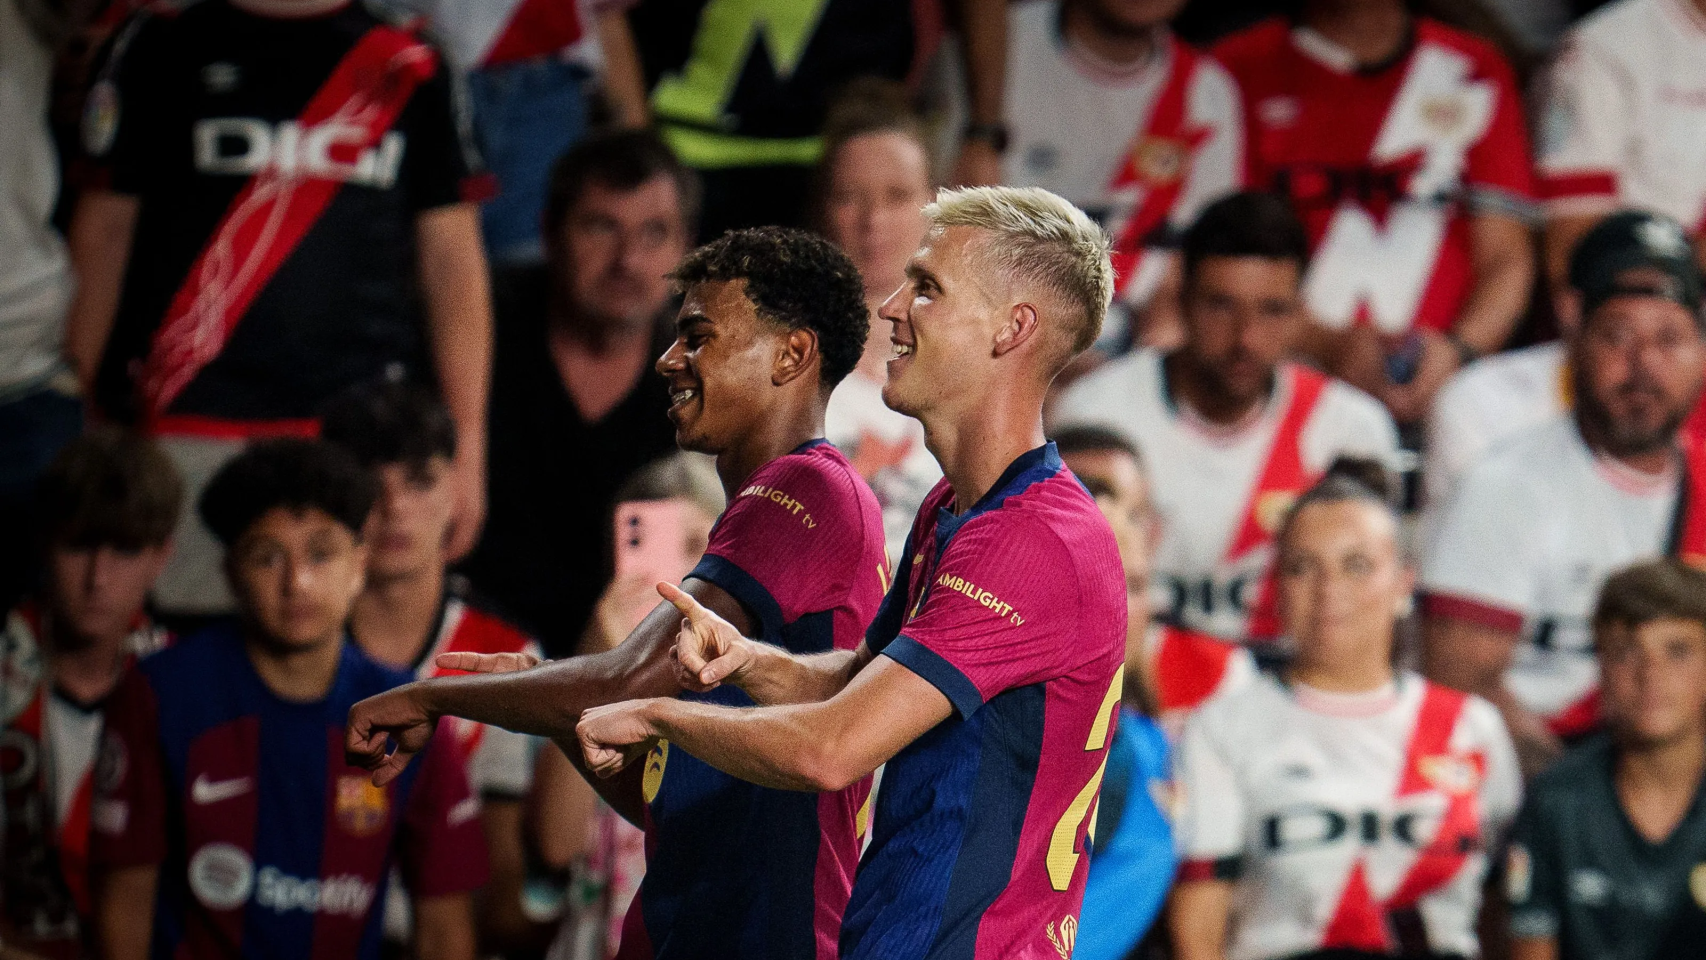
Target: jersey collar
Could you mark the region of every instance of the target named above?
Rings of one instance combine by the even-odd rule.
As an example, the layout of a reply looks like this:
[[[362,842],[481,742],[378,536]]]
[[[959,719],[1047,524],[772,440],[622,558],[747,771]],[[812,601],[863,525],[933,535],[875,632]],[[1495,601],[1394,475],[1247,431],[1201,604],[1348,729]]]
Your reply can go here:
[[[938,547],[942,546],[958,529],[975,516],[1001,508],[1007,498],[1021,493],[1034,484],[1054,475],[1063,467],[1055,442],[1049,441],[1043,445],[1025,452],[1009,465],[991,489],[969,509],[959,514],[954,514],[946,504],[938,509],[936,532]]]

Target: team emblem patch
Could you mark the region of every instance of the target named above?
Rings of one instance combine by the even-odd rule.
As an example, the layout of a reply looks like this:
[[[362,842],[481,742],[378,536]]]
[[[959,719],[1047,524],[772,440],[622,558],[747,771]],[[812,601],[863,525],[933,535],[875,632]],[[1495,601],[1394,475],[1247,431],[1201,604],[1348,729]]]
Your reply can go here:
[[[660,790],[664,775],[669,751],[669,744],[667,740],[660,740],[651,748],[646,757],[642,780],[642,800],[648,804],[652,803]]]
[[[1514,903],[1521,903],[1526,901],[1530,895],[1532,882],[1532,862],[1529,854],[1525,847],[1519,844],[1512,844],[1507,852],[1506,865],[1506,891],[1508,899]]]
[[[1280,490],[1271,490],[1261,494],[1256,504],[1255,517],[1260,528],[1270,536],[1275,535],[1298,498],[1294,491]]]
[[[1178,138],[1146,136],[1134,148],[1131,159],[1132,167],[1138,178],[1155,187],[1169,185],[1176,182],[1183,176],[1187,166],[1190,152],[1188,145]]]
[[[1695,902],[1702,910],[1706,910],[1706,861],[1697,865],[1690,871],[1689,888]]]
[[[92,783],[97,793],[108,794],[115,792],[124,783],[128,770],[128,752],[124,741],[115,731],[107,730],[103,736],[92,779]]]
[[[1427,98],[1420,105],[1420,115],[1424,124],[1436,135],[1449,136],[1459,131],[1467,124],[1470,114],[1468,105],[1460,94],[1445,94]]]
[[[1474,792],[1481,785],[1484,760],[1479,754],[1467,755],[1441,754],[1419,758],[1417,762],[1418,771],[1425,780],[1437,790],[1448,795],[1461,795]]]
[[[103,80],[92,87],[88,96],[82,123],[82,134],[86,150],[92,155],[102,156],[112,147],[118,127],[120,112],[120,100],[117,88],[112,82]]]
[[[388,821],[390,812],[389,793],[387,789],[374,786],[367,774],[343,774],[336,785],[335,811],[338,822],[345,831],[357,837],[370,836],[384,827]]]
[[[1063,960],[1070,960],[1075,943],[1077,924],[1076,918],[1071,915],[1067,915],[1058,922],[1058,933],[1054,922],[1049,924],[1044,928],[1048,938],[1056,951]]]

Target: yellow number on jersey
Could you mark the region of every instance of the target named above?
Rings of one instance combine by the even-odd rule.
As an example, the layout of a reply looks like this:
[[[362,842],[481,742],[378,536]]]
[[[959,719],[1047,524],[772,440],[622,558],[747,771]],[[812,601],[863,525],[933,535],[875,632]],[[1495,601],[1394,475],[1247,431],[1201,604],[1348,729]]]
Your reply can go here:
[[[1096,815],[1090,812],[1105,773],[1107,759],[1105,755],[1096,771],[1076,796],[1054,828],[1046,854],[1046,862],[1052,888],[1057,891],[1066,891],[1069,887],[1081,854],[1077,848],[1077,835],[1088,813],[1090,820],[1086,843],[1095,835]],[[1086,751],[1104,750],[1109,746],[1113,711],[1119,702],[1123,691],[1124,667],[1118,669],[1092,724],[1085,746]]]
[[[642,798],[644,803],[649,804],[654,801],[661,787],[669,753],[669,741],[659,739],[646,756],[642,779]]]

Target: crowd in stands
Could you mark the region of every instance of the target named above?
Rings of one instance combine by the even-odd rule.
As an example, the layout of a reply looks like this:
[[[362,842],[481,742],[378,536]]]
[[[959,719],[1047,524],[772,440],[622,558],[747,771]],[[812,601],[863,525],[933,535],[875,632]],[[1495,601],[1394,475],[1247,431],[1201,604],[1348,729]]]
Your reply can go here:
[[[872,321],[862,345],[839,343],[822,425],[881,505],[883,590],[942,474],[920,422],[885,405],[892,297],[908,285],[939,186],[1041,186],[1087,211],[1111,237],[1115,301],[1094,345],[1053,383],[1046,432],[1113,528],[1126,581],[1126,683],[1102,773],[1083,915],[1047,935],[1063,960],[1269,960],[1310,956],[1601,960],[1706,956],[1706,0],[0,0],[0,960],[650,958],[636,896],[648,865],[647,820],[590,785],[580,747],[450,718],[403,776],[381,787],[342,753],[350,706],[413,679],[609,652],[660,611],[656,582],[733,575],[711,563],[735,465],[679,450],[671,407],[742,387],[726,376],[675,377],[700,340],[681,295],[733,261],[806,249],[772,229],[693,260],[693,248],[747,227],[809,230],[846,254]],[[740,945],[676,943],[666,956],[742,956]],[[737,280],[757,319],[786,296]],[[789,618],[840,607],[814,597]],[[755,629],[782,612],[744,608]]]

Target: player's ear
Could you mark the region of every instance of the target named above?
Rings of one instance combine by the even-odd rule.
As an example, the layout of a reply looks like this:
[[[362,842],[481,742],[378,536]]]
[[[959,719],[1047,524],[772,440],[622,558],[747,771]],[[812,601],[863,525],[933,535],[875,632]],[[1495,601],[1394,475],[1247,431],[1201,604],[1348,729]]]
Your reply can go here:
[[[780,342],[773,369],[772,381],[774,386],[782,386],[802,376],[816,365],[818,354],[818,342],[816,332],[806,328],[792,328]]]
[[[1021,302],[1012,305],[1008,310],[1007,317],[997,332],[993,346],[993,355],[999,357],[1036,338],[1041,332],[1040,312],[1036,306],[1027,302]]]

